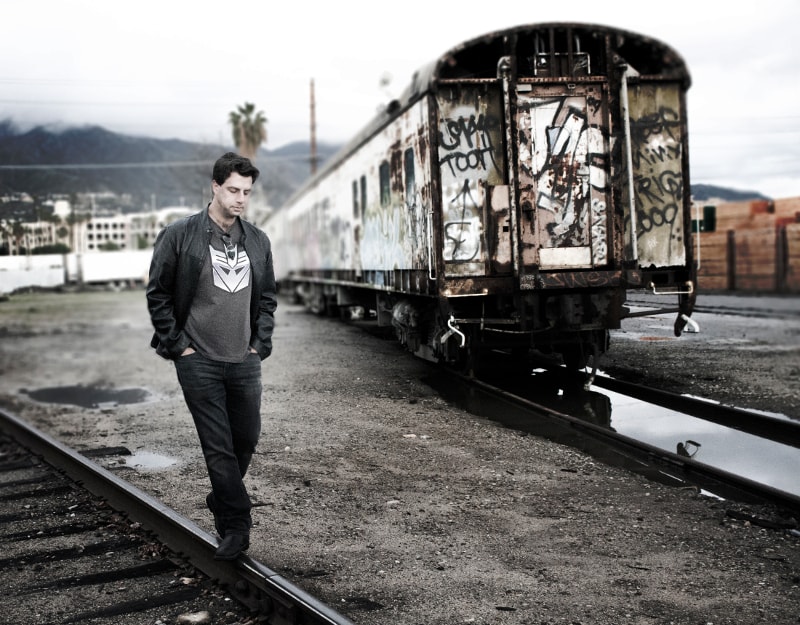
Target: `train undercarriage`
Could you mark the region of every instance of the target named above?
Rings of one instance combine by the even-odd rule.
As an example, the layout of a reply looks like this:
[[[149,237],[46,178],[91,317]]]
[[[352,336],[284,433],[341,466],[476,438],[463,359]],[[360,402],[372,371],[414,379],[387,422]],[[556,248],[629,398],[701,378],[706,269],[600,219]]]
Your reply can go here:
[[[517,293],[512,295],[463,297],[451,298],[405,294],[329,283],[294,281],[284,286],[296,302],[315,314],[346,317],[357,315],[374,319],[379,327],[391,327],[400,345],[418,357],[455,366],[466,371],[478,371],[487,352],[505,352],[523,364],[533,352],[560,358],[569,369],[582,369],[595,362],[608,348],[608,329],[619,328],[624,311],[624,292],[612,289],[556,294]]]
[[[609,348],[609,331],[621,328],[623,319],[649,314],[676,313],[674,334],[680,336],[694,309],[696,294],[694,273],[680,267],[666,271],[636,272],[637,287],[633,291],[676,297],[676,306],[667,308],[657,304],[645,311],[633,312],[626,303],[629,288],[611,282],[595,287],[509,291],[505,293],[452,297],[414,293],[387,286],[383,288],[354,282],[334,275],[322,276],[294,275],[281,283],[281,290],[315,314],[348,318],[361,317],[375,321],[378,327],[390,328],[401,345],[416,356],[429,361],[446,364],[467,372],[477,372],[484,366],[490,353],[504,353],[522,368],[538,357],[561,362],[569,369],[577,371],[590,368],[592,378],[602,356]]]

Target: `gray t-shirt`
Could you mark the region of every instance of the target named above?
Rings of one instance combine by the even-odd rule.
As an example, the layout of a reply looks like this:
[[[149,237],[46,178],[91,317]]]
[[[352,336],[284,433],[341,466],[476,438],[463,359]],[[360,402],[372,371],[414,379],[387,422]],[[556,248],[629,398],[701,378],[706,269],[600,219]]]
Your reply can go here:
[[[243,230],[238,219],[226,234],[213,220],[209,254],[201,271],[197,291],[191,306],[185,329],[193,347],[204,356],[215,361],[228,362],[242,362],[248,356],[251,331],[250,325],[251,275],[250,260],[240,243]]]

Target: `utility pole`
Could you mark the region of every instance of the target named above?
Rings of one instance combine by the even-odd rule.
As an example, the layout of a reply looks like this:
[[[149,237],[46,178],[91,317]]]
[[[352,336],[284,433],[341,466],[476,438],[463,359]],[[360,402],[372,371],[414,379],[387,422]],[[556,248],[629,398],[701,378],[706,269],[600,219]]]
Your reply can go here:
[[[310,85],[310,160],[311,174],[314,175],[316,173],[318,156],[317,157],[316,134],[315,102],[314,80],[311,78]]]

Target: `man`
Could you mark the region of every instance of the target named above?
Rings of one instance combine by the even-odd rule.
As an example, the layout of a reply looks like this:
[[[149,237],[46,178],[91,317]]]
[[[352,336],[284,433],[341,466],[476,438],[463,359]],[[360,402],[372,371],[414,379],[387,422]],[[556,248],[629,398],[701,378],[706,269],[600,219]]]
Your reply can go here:
[[[212,199],[207,209],[167,226],[156,239],[146,294],[148,307],[155,332],[151,344],[159,355],[174,361],[178,379],[200,440],[212,488],[205,501],[212,512],[220,539],[215,558],[231,561],[250,546],[251,502],[243,481],[260,436],[261,363],[272,351],[276,290],[270,241],[264,232],[242,219],[259,172],[248,159],[229,151],[215,162],[212,177]]]

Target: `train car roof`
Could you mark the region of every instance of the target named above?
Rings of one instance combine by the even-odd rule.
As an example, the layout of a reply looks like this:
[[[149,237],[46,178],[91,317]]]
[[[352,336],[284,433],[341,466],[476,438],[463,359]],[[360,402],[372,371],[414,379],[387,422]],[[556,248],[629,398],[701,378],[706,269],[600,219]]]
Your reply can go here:
[[[549,22],[516,26],[487,33],[460,43],[416,71],[412,76],[410,83],[399,98],[391,101],[326,163],[320,171],[308,180],[292,196],[289,201],[310,187],[398,114],[428,93],[436,91],[441,80],[484,80],[497,78],[497,62],[500,57],[518,54],[518,46],[535,38],[547,36],[550,41],[557,34],[564,36],[585,35],[596,40],[610,38],[615,56],[613,63],[629,64],[641,75],[659,76],[680,81],[687,90],[692,82],[687,66],[681,55],[670,46],[658,40],[642,34],[610,26],[586,23]]]

